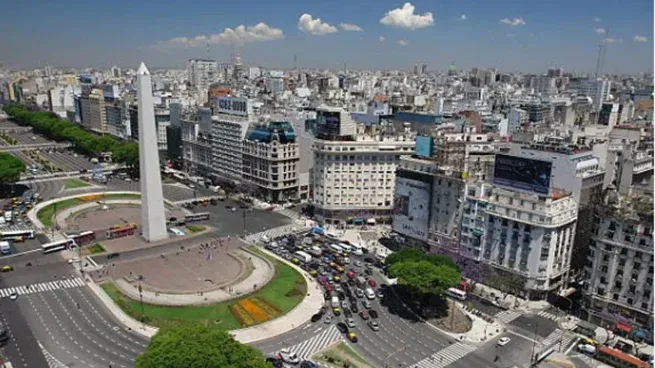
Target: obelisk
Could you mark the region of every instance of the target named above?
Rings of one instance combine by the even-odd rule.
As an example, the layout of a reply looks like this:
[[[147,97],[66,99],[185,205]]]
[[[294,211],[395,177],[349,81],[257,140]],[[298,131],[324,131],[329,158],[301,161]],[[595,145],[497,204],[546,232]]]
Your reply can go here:
[[[150,73],[143,62],[137,72],[138,125],[139,131],[139,152],[141,195],[141,232],[144,239],[150,243],[168,238],[168,232],[166,226],[166,221],[159,161],[157,130],[154,114],[154,108]]]

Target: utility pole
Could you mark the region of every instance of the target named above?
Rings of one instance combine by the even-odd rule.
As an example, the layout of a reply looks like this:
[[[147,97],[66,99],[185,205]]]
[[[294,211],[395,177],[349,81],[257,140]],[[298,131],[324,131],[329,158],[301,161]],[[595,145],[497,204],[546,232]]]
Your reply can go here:
[[[537,341],[536,339],[538,336],[538,324],[539,323],[535,324],[535,329],[534,334],[535,340],[534,338],[531,350],[531,366],[533,366],[536,364],[536,360],[535,351]]]
[[[244,239],[246,236],[246,208],[245,208],[243,209],[242,210],[243,228],[243,233]]]

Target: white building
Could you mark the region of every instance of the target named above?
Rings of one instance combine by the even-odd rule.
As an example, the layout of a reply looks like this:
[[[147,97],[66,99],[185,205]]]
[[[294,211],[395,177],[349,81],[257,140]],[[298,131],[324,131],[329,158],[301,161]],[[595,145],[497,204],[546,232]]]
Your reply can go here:
[[[528,112],[524,110],[517,107],[512,106],[509,111],[508,118],[508,132],[510,135],[515,132],[519,130],[525,124],[529,123],[529,116]]]
[[[194,176],[209,177],[213,173],[212,164],[212,145],[207,131],[203,132],[201,128],[200,117],[198,112],[187,114],[183,114],[180,123],[181,127],[182,151],[182,156],[184,164],[184,170],[190,175]]]
[[[242,145],[250,124],[255,122],[252,110],[251,101],[245,98],[227,97],[223,97],[218,100],[217,116],[212,117],[212,125],[211,129],[212,139],[212,168],[215,176],[237,181],[242,181],[243,155]]]
[[[596,80],[585,80],[580,83],[577,89],[580,94],[590,97],[592,100],[593,111],[598,111],[601,109],[602,105],[608,98],[610,94],[611,82],[604,79],[598,79]]]
[[[189,59],[187,65],[187,77],[192,87],[197,89],[201,92],[206,94],[210,84],[218,81],[218,64],[215,60],[193,59]]]
[[[653,244],[653,205],[652,196],[634,197],[620,196],[613,192],[609,192],[604,204],[600,206],[594,216],[594,232],[586,263],[583,292],[586,298],[583,303],[590,322],[603,326],[608,326],[621,335],[634,335],[652,342],[653,310],[653,263],[654,259]],[[638,335],[636,330],[643,330]]]
[[[48,101],[49,109],[60,117],[65,118],[66,116],[66,111],[74,109],[74,103],[75,91],[72,86],[67,86],[65,87],[56,87],[48,91]]]

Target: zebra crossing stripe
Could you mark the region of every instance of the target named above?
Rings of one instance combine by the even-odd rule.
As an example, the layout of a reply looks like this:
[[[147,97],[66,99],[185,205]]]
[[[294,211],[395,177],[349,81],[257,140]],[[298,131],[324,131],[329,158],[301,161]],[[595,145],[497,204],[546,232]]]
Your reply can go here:
[[[456,343],[433,354],[414,364],[414,366],[421,368],[443,368],[453,363],[467,355],[477,348],[474,346],[462,343]]]
[[[24,295],[61,289],[67,289],[85,286],[84,280],[78,277],[73,279],[62,280],[55,282],[51,281],[25,286],[17,286],[0,289],[0,297],[8,297],[14,293],[18,295]]]
[[[289,350],[296,353],[301,360],[307,360],[313,355],[322,350],[333,343],[342,339],[341,333],[337,330],[335,326],[331,326],[331,327],[319,334],[311,338],[289,348]]]

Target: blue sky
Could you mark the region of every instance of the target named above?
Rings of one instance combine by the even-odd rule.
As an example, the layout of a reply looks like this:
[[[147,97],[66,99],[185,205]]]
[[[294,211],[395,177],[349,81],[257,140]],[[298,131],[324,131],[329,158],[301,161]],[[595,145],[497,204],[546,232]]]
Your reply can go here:
[[[179,1],[166,0],[102,1],[62,0],[58,2],[37,0],[14,1],[0,0],[1,8],[8,11],[0,24],[0,63],[10,67],[38,67],[48,64],[65,67],[100,66],[137,66],[142,59],[151,67],[182,67],[189,57],[207,57],[207,40],[210,44],[209,58],[226,61],[233,49],[240,53],[244,61],[268,67],[292,67],[295,54],[299,66],[338,68],[346,62],[349,68],[410,68],[415,62],[425,61],[431,69],[445,70],[452,61],[460,68],[496,67],[504,71],[540,72],[549,67],[562,66],[568,71],[589,72],[594,70],[599,42],[609,38],[604,71],[612,73],[653,72],[653,2],[649,0],[413,0],[414,11],[400,11],[404,2],[391,0],[362,1],[331,0],[310,2],[295,0],[268,1],[262,0],[228,2],[211,0]],[[363,31],[344,31],[342,23],[359,26]],[[299,17],[308,13],[312,18],[304,18],[305,31],[299,30]],[[384,21],[385,14],[399,8]],[[241,33],[237,28],[240,24],[246,27]],[[206,37],[192,41],[198,34]],[[326,24],[316,24],[317,17]],[[257,28],[247,28],[264,22]],[[225,28],[232,29],[221,35]]]

